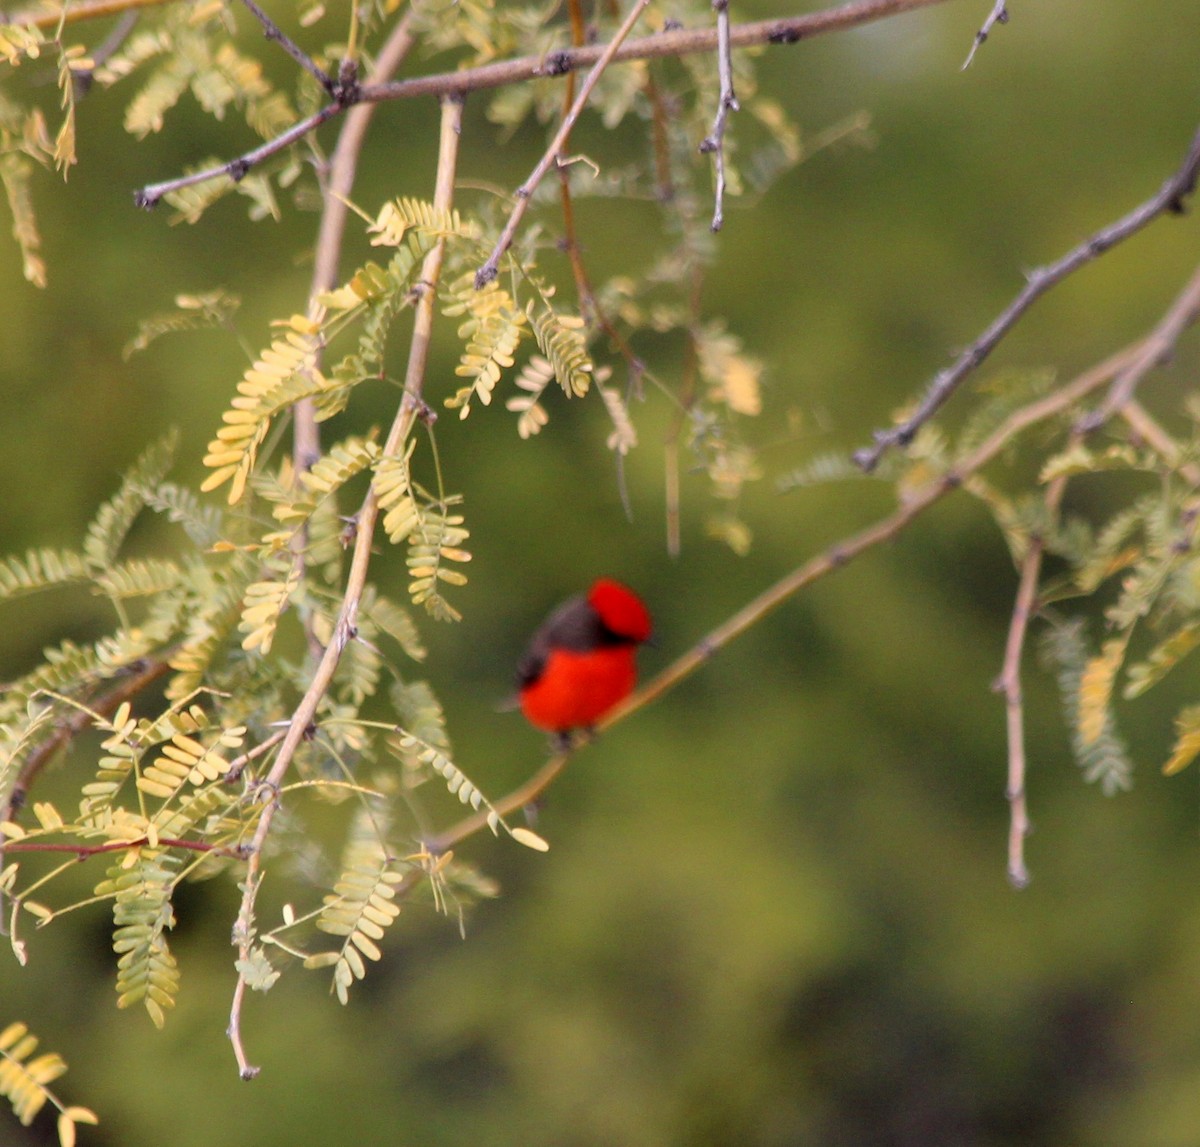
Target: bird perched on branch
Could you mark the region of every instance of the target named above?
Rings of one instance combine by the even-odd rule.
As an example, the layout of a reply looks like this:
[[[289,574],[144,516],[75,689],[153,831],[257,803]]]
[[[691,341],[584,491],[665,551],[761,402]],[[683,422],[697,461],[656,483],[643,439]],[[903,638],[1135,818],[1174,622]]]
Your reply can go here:
[[[585,596],[573,597],[558,607],[536,631],[517,671],[520,708],[530,723],[561,738],[574,729],[589,729],[633,691],[637,678],[636,648],[652,638],[652,621],[646,606],[634,591],[614,579],[598,579]]]

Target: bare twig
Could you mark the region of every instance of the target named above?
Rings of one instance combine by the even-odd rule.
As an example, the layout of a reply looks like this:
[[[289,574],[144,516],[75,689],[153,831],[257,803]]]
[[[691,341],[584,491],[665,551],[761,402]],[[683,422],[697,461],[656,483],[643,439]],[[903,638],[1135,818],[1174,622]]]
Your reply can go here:
[[[937,375],[913,414],[896,427],[875,432],[873,446],[855,452],[855,461],[866,471],[871,471],[889,448],[907,445],[918,430],[945,403],[967,376],[976,370],[1035,301],[1057,284],[1143,228],[1164,213],[1183,213],[1186,200],[1195,190],[1200,164],[1200,134],[1198,130],[1192,141],[1183,163],[1155,195],[1112,224],[1097,232],[1054,263],[1035,270],[1027,276],[1027,284],[1013,301],[952,365]]]
[[[311,57],[283,32],[281,28],[252,0],[242,0],[243,4],[261,24],[267,40],[279,43],[286,53],[306,71],[313,76],[331,98],[338,102],[334,78],[317,65]]]
[[[256,164],[290,145],[353,105],[423,97],[464,96],[474,91],[492,89],[531,79],[563,75],[596,64],[606,48],[592,45],[404,80],[350,86],[339,99],[255,150],[223,164],[179,178],[147,186],[133,193],[137,206],[154,207],[165,194],[223,175],[238,181]],[[947,0],[858,0],[841,6],[799,16],[753,22],[730,28],[730,43],[733,48],[765,44],[791,44],[824,33],[841,30],[942,3]],[[624,43],[613,56],[616,61],[659,58],[711,51],[718,41],[715,28],[664,32]],[[106,15],[140,4],[158,4],[164,0],[93,0],[96,15]],[[88,0],[67,10],[67,22],[79,17]],[[32,16],[22,22],[56,27],[57,17],[46,22]]]
[[[1043,538],[1032,537],[1022,563],[1020,578],[1005,648],[1003,668],[994,688],[1005,696],[1008,757],[1006,793],[1010,808],[1010,823],[1007,854],[1008,877],[1014,887],[1020,889],[1028,886],[1029,876],[1024,857],[1024,842],[1029,830],[1025,780],[1027,764],[1024,733],[1024,714],[1021,675],[1021,663],[1028,626],[1035,604],[1044,548]],[[1057,507],[1065,481],[1056,479],[1046,497],[1047,506]]]
[[[139,13],[135,10],[129,10],[124,13],[101,43],[88,53],[88,65],[85,69],[72,70],[72,80],[77,96],[83,96],[89,91],[93,83],[95,70],[104,64],[123,44],[138,22]]]
[[[741,110],[734,90],[728,0],[711,0],[717,17],[719,93],[718,106],[712,130],[699,146],[701,153],[713,153],[716,179],[714,211],[711,227],[712,232],[719,231],[723,224],[723,208],[726,183],[724,139],[729,113]]]
[[[443,95],[453,91],[462,94],[509,85],[530,79],[551,77],[593,66],[601,57],[608,46],[591,45],[577,49],[566,48],[541,55],[517,58],[459,71],[363,87],[362,100],[387,100]],[[730,47],[737,48],[766,44],[789,45],[825,33],[848,29],[878,20],[947,2],[943,0],[854,0],[850,3],[801,15],[746,23],[730,28]],[[613,62],[670,57],[713,51],[717,43],[717,29],[709,27],[666,31],[627,41],[614,53]]]
[[[354,547],[342,602],[330,641],[306,691],[295,710],[277,756],[263,782],[264,790],[277,792],[301,743],[308,736],[319,704],[331,682],[345,648],[356,634],[358,609],[365,587],[379,505],[373,488],[367,494],[358,513]],[[404,444],[422,407],[421,394],[434,310],[434,299],[445,242],[440,240],[425,258],[420,275],[425,290],[417,304],[404,396],[383,448],[385,455],[395,454]],[[261,854],[278,804],[273,801],[264,806],[250,845],[241,905],[234,928],[234,936],[241,961],[249,959],[254,933],[254,908],[261,881]],[[434,207],[444,211],[451,208],[462,116],[461,102],[453,97],[443,100]],[[253,1079],[260,1070],[247,1061],[241,1036],[241,1012],[247,984],[239,973],[232,1002],[228,1032],[242,1078]]]
[[[987,39],[995,23],[1006,24],[1009,18],[1005,0],[996,0],[993,8],[975,36],[974,41],[967,57],[962,67],[962,71],[970,66],[978,50]]]
[[[648,4],[650,0],[634,0],[625,19],[584,80],[577,97],[563,118],[551,143],[531,174],[514,193],[515,202],[500,237],[488,259],[475,275],[475,288],[481,289],[496,278],[500,259],[509,248],[527,208],[531,196],[551,166],[559,161],[566,141],[596,84]]]
[[[332,103],[298,122],[276,137],[232,160],[220,165],[143,187],[134,193],[135,206],[147,209],[155,207],[165,195],[224,175],[234,182],[240,182],[254,166],[298,141],[344,110],[346,104]]]

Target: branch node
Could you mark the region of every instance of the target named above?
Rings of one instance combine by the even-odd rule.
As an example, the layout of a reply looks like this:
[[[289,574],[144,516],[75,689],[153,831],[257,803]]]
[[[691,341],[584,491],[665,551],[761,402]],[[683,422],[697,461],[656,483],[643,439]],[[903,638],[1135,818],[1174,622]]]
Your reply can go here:
[[[566,74],[573,70],[573,60],[571,52],[563,50],[550,53],[546,58],[541,70],[543,75],[550,77],[554,77]]]

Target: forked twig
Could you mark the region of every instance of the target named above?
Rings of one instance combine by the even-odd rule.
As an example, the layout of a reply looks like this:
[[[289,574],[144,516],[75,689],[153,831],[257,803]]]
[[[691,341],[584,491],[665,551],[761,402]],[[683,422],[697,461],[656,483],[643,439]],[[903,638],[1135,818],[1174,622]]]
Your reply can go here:
[[[1021,663],[1030,620],[1037,609],[1037,593],[1046,539],[1033,536],[1023,558],[1001,673],[994,687],[1005,696],[1008,755],[1007,797],[1010,805],[1010,825],[1008,841],[1008,877],[1015,888],[1024,888],[1030,882],[1023,847],[1029,828],[1026,792],[1027,755],[1025,745]],[[1151,443],[1169,462],[1180,453],[1169,438],[1131,398],[1137,383],[1169,354],[1186,328],[1195,322],[1200,308],[1200,273],[1198,269],[1152,332],[1120,362],[1111,361],[1109,398],[1095,415],[1074,427],[1071,438],[1076,441],[1113,413],[1122,413],[1135,431]],[[1059,475],[1048,484],[1044,497],[1047,523],[1056,522],[1067,483],[1066,475]],[[1189,480],[1200,484],[1200,468],[1192,466]]]

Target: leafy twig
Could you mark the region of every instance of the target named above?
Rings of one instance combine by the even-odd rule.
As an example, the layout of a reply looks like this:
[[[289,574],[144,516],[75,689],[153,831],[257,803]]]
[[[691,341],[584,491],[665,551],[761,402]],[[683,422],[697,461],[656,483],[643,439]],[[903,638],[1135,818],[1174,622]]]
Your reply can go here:
[[[996,0],[993,8],[976,34],[971,49],[962,67],[963,71],[970,66],[978,50],[987,39],[995,23],[1006,24],[1009,19],[1009,15],[1006,4],[1006,0]]]
[[[1193,194],[1200,169],[1200,134],[1198,130],[1192,141],[1183,163],[1155,195],[1112,224],[1097,232],[1057,261],[1029,273],[1026,285],[1013,301],[971,345],[967,347],[953,364],[937,375],[912,415],[894,428],[875,432],[873,446],[855,452],[855,462],[866,471],[872,471],[885,452],[894,447],[907,445],[916,433],[951,396],[962,382],[976,370],[1037,299],[1073,273],[1137,232],[1164,213],[1182,214],[1185,209],[1185,200]]]
[[[717,17],[719,93],[718,106],[712,130],[699,146],[701,153],[713,153],[716,179],[714,212],[711,227],[712,232],[719,231],[723,224],[723,208],[726,185],[724,139],[729,112],[741,110],[734,90],[728,0],[711,0]]]
[[[1029,826],[1026,799],[1026,754],[1024,736],[1024,716],[1020,667],[1029,623],[1037,606],[1037,591],[1045,545],[1044,537],[1033,536],[1024,555],[1001,672],[995,687],[1005,695],[1008,754],[1007,794],[1010,805],[1010,826],[1008,844],[1008,876],[1014,887],[1023,888],[1030,882],[1024,856],[1024,842]],[[1192,277],[1154,330],[1123,361],[1111,360],[1098,370],[1111,369],[1109,398],[1093,418],[1102,420],[1119,409],[1135,431],[1151,443],[1168,459],[1179,452],[1153,420],[1130,399],[1136,384],[1169,353],[1185,329],[1195,321],[1200,303],[1200,269]],[[1056,521],[1067,484],[1066,474],[1057,476],[1048,484],[1044,497],[1047,523]],[[1091,427],[1079,423],[1072,432],[1072,441],[1079,441]],[[1200,481],[1200,471],[1193,467],[1192,479]]]
[[[504,229],[490,256],[475,276],[475,288],[481,289],[496,278],[500,259],[510,246],[533,193],[551,166],[559,161],[570,133],[587,102],[596,84],[648,4],[650,0],[635,0],[625,19],[586,77],[575,100],[563,118],[551,143],[531,174],[514,193],[515,202]]]
[[[11,820],[23,804],[29,789],[40,772],[65,746],[86,729],[91,727],[96,716],[108,716],[169,672],[170,668],[167,657],[151,660],[136,668],[131,676],[85,708],[78,709],[56,726],[50,735],[32,749],[22,766],[6,803],[0,810],[0,821]]]
[[[332,681],[343,652],[356,633],[358,609],[365,586],[378,514],[378,501],[373,487],[367,494],[358,513],[354,547],[341,606],[331,638],[302,699],[296,707],[274,764],[262,783],[266,791],[278,790],[302,741],[307,737],[319,704]],[[439,241],[426,257],[420,276],[425,289],[417,304],[404,395],[384,446],[384,455],[393,455],[402,448],[423,405],[420,399],[433,317],[435,289],[440,273],[444,241]],[[243,968],[250,959],[253,936],[254,907],[261,880],[261,855],[278,804],[273,801],[264,806],[250,846],[241,905],[233,932]],[[449,97],[443,101],[434,208],[446,212],[451,207],[462,117],[461,101]],[[239,972],[232,1002],[228,1032],[243,1079],[253,1079],[260,1070],[247,1061],[241,1036],[241,1013],[247,982]]]

